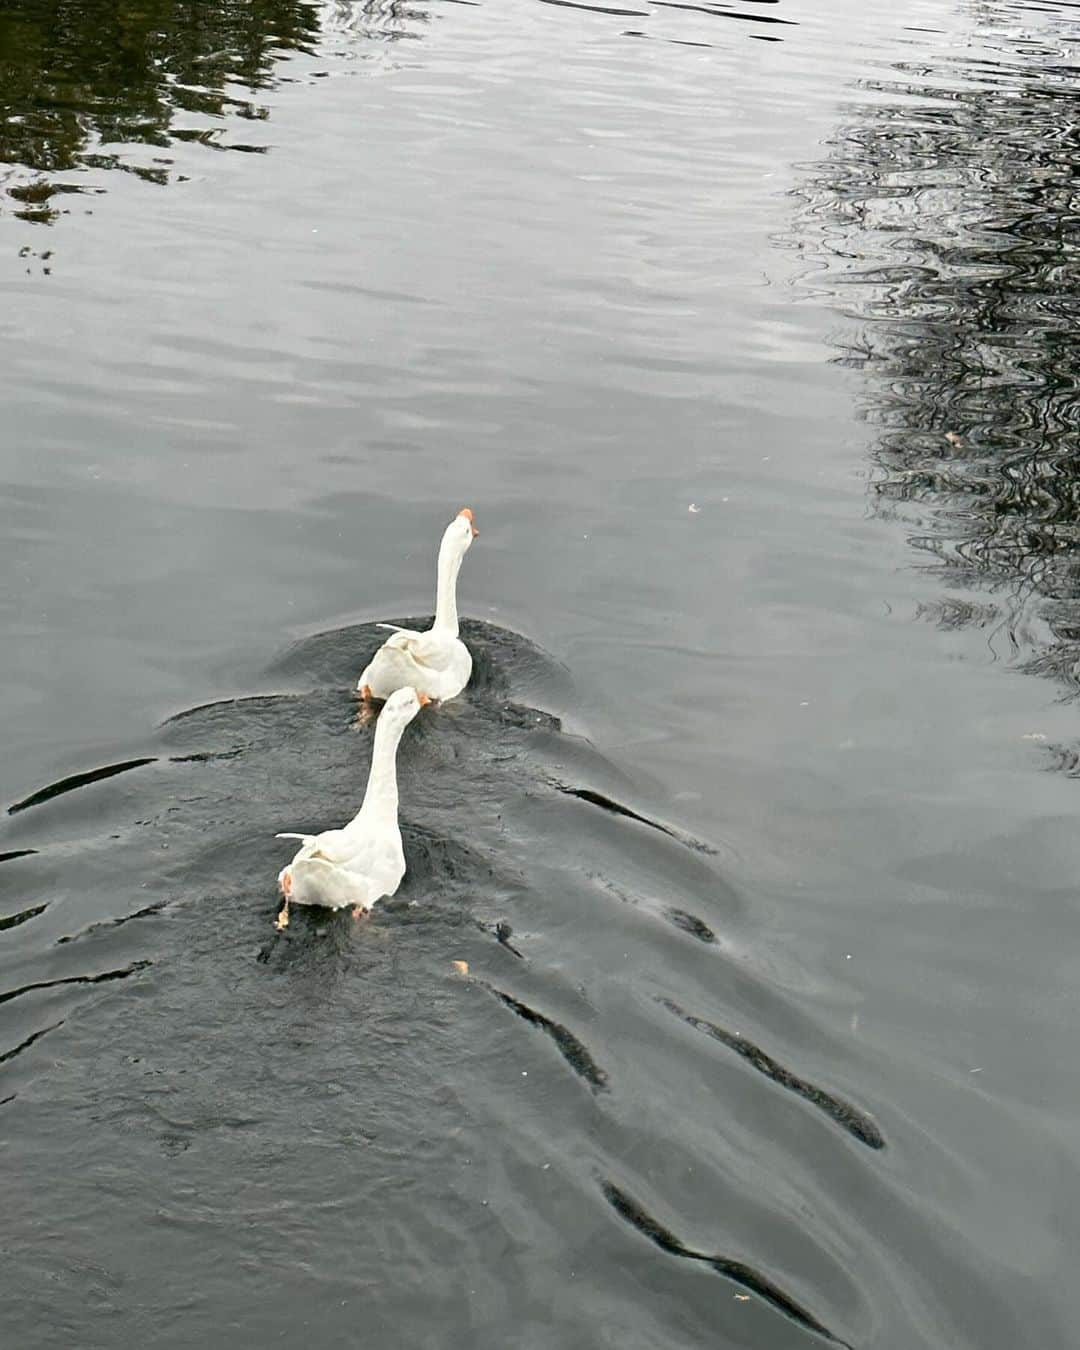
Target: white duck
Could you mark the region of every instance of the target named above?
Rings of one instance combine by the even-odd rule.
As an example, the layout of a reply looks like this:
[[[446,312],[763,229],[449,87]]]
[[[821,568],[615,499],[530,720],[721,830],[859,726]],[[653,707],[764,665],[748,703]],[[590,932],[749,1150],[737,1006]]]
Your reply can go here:
[[[396,754],[402,733],[429,698],[409,687],[395,692],[386,702],[376,725],[369,777],[363,803],[357,815],[343,828],[327,830],[317,835],[279,834],[275,837],[297,839],[303,841],[291,863],[281,870],[278,880],[285,902],[275,923],[279,930],[288,925],[290,904],[314,905],[334,909],[352,907],[355,918],[369,911],[378,900],[395,894],[406,870],[398,821]]]
[[[468,683],[472,668],[471,655],[459,636],[456,590],[461,562],[478,533],[471,508],[463,508],[444,532],[439,551],[436,613],[432,628],[424,633],[384,624],[378,626],[393,629],[393,634],[378,650],[358,679],[357,690],[365,701],[388,698],[395,690],[407,686],[427,695],[429,699],[443,701],[456,697]]]

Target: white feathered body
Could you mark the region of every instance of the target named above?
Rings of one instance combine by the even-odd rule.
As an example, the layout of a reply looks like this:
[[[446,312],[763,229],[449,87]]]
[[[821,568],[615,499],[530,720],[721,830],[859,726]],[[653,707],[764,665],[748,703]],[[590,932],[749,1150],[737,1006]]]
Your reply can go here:
[[[455,633],[434,628],[425,632],[397,629],[376,653],[359,678],[359,688],[367,687],[375,699],[385,699],[401,687],[413,687],[433,700],[446,701],[459,695],[470,680],[473,660],[466,646]]]
[[[293,859],[279,875],[279,883],[283,888],[287,885],[290,904],[313,905],[334,909],[358,906],[368,911],[378,901],[395,894],[405,874],[405,861],[398,823],[378,822],[374,828],[359,819],[346,828],[329,830],[314,836],[307,836]]]
[[[457,605],[457,581],[462,561],[477,534],[471,509],[464,508],[444,531],[438,554],[436,611],[432,629],[420,632],[383,624],[378,626],[393,629],[392,635],[378,650],[361,674],[357,683],[358,691],[366,697],[385,700],[398,689],[412,687],[432,700],[445,701],[459,695],[470,680],[473,658],[460,638]]]
[[[291,862],[279,873],[278,882],[286,901],[285,912],[294,904],[369,911],[378,901],[396,893],[406,869],[398,818],[396,757],[401,735],[425,702],[412,687],[396,692],[384,705],[376,726],[367,786],[361,809],[344,827],[315,834],[278,834],[279,838],[299,839],[301,844]]]

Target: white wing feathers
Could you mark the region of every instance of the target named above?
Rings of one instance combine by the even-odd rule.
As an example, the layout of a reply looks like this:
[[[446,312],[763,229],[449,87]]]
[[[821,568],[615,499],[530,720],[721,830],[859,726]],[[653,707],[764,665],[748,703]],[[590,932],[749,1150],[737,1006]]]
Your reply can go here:
[[[382,861],[392,859],[395,852],[393,844],[386,840],[373,837],[365,831],[347,828],[325,831],[317,836],[298,834],[277,834],[277,838],[290,838],[302,840],[303,845],[294,862],[302,859],[322,860],[352,872],[368,873]]]
[[[454,657],[454,645],[447,642],[444,635],[431,632],[420,633],[411,630],[397,629],[384,645],[384,647],[404,652],[417,663],[433,670],[445,670]]]

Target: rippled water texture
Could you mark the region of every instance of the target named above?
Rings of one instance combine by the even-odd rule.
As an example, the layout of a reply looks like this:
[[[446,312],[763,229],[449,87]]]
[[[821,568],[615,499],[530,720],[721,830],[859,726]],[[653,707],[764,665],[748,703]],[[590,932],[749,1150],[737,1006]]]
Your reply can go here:
[[[874,490],[882,510],[907,522],[926,566],[950,592],[925,604],[924,616],[945,626],[980,626],[1003,658],[1063,680],[1070,696],[1080,689],[1076,479],[1078,271],[1077,128],[1071,123],[1080,23],[1065,6],[1040,8],[998,3],[982,8],[974,42],[961,53],[940,51],[928,81],[924,57],[897,63],[889,78],[862,81],[882,97],[855,110],[832,139],[831,157],[813,172],[807,188],[811,230],[820,229],[829,265],[827,284],[860,326],[843,348],[843,360],[869,375],[864,400],[868,419],[880,432]]]
[[[0,1273],[7,1339],[21,1347],[353,1346],[442,1350],[697,1347],[1001,1350],[1071,1345],[1080,1308],[1070,1260],[1079,1239],[1075,974],[1080,576],[1076,564],[1076,7],[1062,4],[571,3],[567,0],[171,4],[25,1],[0,12],[0,671],[0,1124],[5,1180]],[[466,502],[481,529],[460,577],[475,678],[461,701],[422,711],[400,748],[405,883],[368,921],[301,912],[278,934],[274,878],[292,849],[273,835],[337,825],[357,809],[372,743],[349,692],[386,622],[430,614],[438,534]]]

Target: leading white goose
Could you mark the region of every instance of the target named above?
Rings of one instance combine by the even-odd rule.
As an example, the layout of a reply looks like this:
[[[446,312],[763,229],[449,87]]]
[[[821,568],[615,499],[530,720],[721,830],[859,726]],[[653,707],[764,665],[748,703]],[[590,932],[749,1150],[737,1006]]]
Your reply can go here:
[[[478,534],[471,509],[463,508],[444,532],[439,551],[436,612],[432,628],[422,633],[385,624],[378,626],[393,629],[393,634],[378,650],[358,679],[357,689],[363,700],[386,699],[396,690],[409,685],[433,700],[444,701],[456,697],[468,683],[472,668],[471,655],[459,636],[456,590],[459,570],[465,554]]]
[[[275,923],[280,930],[288,925],[290,904],[311,905],[334,909],[352,907],[355,918],[367,913],[378,900],[395,894],[406,871],[399,826],[396,753],[404,729],[430,699],[410,688],[397,691],[386,702],[376,725],[370,771],[363,803],[357,815],[343,828],[327,830],[317,835],[286,833],[275,836],[303,841],[292,861],[279,873],[278,882],[285,901]]]

